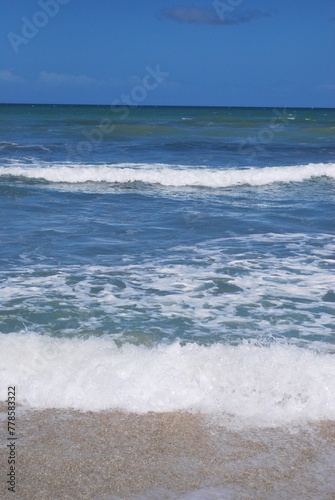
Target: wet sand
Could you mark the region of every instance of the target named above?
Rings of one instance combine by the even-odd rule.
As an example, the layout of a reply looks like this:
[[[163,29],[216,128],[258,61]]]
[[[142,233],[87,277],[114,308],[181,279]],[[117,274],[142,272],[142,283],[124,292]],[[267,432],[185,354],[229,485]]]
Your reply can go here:
[[[183,413],[152,413],[141,415],[118,412],[83,413],[75,411],[53,410],[35,411],[18,408],[16,418],[16,493],[7,490],[6,474],[9,470],[8,459],[6,407],[1,407],[1,498],[36,500],[53,499],[91,499],[102,500],[139,498],[150,499],[178,498],[184,493],[205,488],[202,498],[210,498],[209,492],[231,499],[303,499],[335,500],[335,424],[326,422],[291,433],[282,429],[262,429],[233,432],[198,415]]]

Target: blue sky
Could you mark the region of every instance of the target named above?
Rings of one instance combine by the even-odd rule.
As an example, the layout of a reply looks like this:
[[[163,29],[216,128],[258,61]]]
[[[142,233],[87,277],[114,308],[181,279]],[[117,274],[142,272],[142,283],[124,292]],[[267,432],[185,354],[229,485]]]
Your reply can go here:
[[[128,101],[129,104],[160,105],[335,107],[335,0],[120,0],[3,0],[0,24],[1,45],[0,60],[0,102],[25,103],[49,103],[112,104]]]

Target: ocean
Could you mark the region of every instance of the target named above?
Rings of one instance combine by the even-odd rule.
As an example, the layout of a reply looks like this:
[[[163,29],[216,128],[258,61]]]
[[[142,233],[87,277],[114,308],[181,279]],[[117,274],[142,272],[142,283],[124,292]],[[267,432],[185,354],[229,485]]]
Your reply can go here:
[[[267,436],[270,431],[272,445],[302,431],[310,446],[316,439],[315,426],[333,426],[335,419],[335,219],[335,109],[65,106],[55,105],[0,105],[0,211],[1,215],[0,292],[0,401],[6,402],[9,386],[15,386],[22,423],[27,412],[88,416],[126,414],[146,418],[151,415],[185,415],[206,420],[208,428],[237,440],[243,435]],[[277,477],[266,487],[246,479],[228,480],[222,471],[213,481],[208,470],[201,485],[177,487],[170,478],[170,488],[185,496],[169,496],[162,481],[149,483],[154,489],[140,498],[264,498],[284,498]],[[335,473],[321,481],[321,471],[311,484],[297,485],[292,478],[292,498],[334,498]],[[105,480],[102,492],[129,498]],[[330,455],[321,459],[315,447],[315,462],[330,466]]]

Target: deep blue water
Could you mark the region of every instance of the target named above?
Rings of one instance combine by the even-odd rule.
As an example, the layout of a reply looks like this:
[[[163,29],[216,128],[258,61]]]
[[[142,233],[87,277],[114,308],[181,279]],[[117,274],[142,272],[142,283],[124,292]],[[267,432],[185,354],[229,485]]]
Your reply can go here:
[[[172,341],[177,338],[208,343],[261,335],[334,342],[334,304],[329,293],[334,288],[334,208],[335,110],[322,109],[182,108],[118,108],[78,106],[4,106],[0,108],[1,207],[2,227],[1,273],[4,299],[0,327],[5,334],[26,329],[58,336],[97,335],[106,334],[140,342]],[[222,181],[219,177],[211,186],[210,172],[217,176],[222,172],[233,172],[234,178]],[[253,166],[255,174],[251,184],[238,176]],[[317,176],[299,174],[305,166],[312,163]],[[107,176],[116,168],[121,176],[115,182]],[[279,181],[272,181],[270,168],[278,168]],[[327,175],[317,174],[319,167],[328,167]],[[128,178],[122,179],[123,170],[128,170]],[[84,179],[85,170],[90,172],[89,180]],[[163,174],[163,181],[156,178],[156,174]],[[68,169],[57,176],[62,167]]]

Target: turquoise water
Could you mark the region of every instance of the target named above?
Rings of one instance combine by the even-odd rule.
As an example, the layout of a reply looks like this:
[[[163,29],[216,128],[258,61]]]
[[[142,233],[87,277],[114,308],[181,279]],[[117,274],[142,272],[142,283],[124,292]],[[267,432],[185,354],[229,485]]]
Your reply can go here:
[[[335,161],[335,109],[172,108],[163,107],[113,108],[101,106],[41,106],[1,105],[0,124],[1,301],[0,328],[2,342],[11,340],[18,353],[24,348],[33,357],[45,357],[40,342],[41,336],[54,347],[62,345],[68,354],[79,338],[97,342],[92,349],[93,368],[101,365],[99,346],[106,342],[119,347],[129,343],[138,347],[142,355],[187,344],[205,350],[215,346],[239,349],[248,342],[278,359],[270,347],[285,346],[288,359],[282,357],[284,370],[295,348],[305,357],[305,347],[326,356],[334,351],[335,277],[334,213]],[[17,377],[23,377],[32,368],[20,358]],[[123,364],[133,363],[132,350],[124,353]],[[47,377],[41,361],[42,372],[33,366],[36,377]],[[317,358],[315,371],[321,376],[322,359]],[[184,368],[189,377],[196,361]],[[162,377],[177,367],[163,368]],[[62,353],[62,363],[72,362]],[[60,396],[57,403],[67,405]]]

